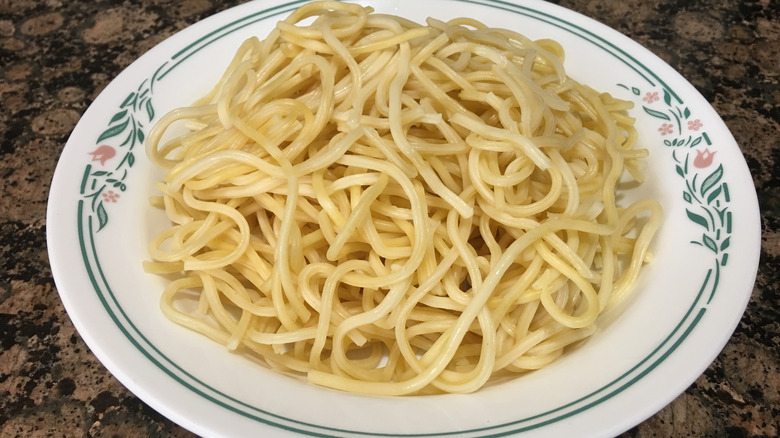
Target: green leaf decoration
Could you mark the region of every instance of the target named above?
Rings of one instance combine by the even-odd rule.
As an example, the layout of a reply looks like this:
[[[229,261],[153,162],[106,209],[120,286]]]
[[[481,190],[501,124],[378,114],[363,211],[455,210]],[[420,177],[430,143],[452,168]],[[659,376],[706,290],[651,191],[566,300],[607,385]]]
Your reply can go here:
[[[96,176],[95,177],[99,176],[103,176],[108,174],[108,172],[106,171],[99,171],[92,173],[92,176]]]
[[[155,114],[151,99],[150,99],[146,101],[146,105],[145,106],[147,114],[149,118],[150,123],[154,117]]]
[[[122,146],[124,146],[130,143],[133,138],[133,132],[131,129],[130,132],[123,142],[119,145]]]
[[[123,102],[120,106],[120,108],[123,108],[127,106],[133,100],[135,96],[135,92],[131,92]]]
[[[672,124],[672,127],[664,123],[659,130],[664,136],[658,140],[671,149],[671,157],[674,161],[675,172],[683,178],[685,187],[681,190],[683,200],[690,205],[685,210],[688,220],[703,227],[704,231],[698,240],[690,240],[690,244],[707,248],[714,254],[715,262],[720,265],[725,266],[729,257],[730,240],[733,224],[728,183],[724,182],[724,169],[722,163],[715,168],[708,165],[700,167],[701,163],[696,162],[694,167],[689,167],[689,163],[695,155],[686,150],[703,144],[708,147],[713,144],[706,131],[699,131],[699,121],[689,122],[688,129],[684,129],[684,122],[694,117],[690,108],[667,87],[661,86],[659,91],[666,106],[650,105],[646,106],[639,104],[646,115]],[[630,91],[641,99],[642,90],[618,83],[618,86]],[[677,149],[686,148],[679,155]]]
[[[707,199],[707,203],[710,204],[721,194],[722,190],[722,186],[719,186],[708,195]]]
[[[105,227],[108,222],[108,215],[104,206],[103,202],[100,202],[97,207],[96,211],[98,222],[98,231]]]
[[[715,208],[715,210],[722,224],[728,225],[726,221],[726,216],[728,212],[728,207],[725,207],[721,209]],[[730,229],[726,232],[731,233]]]
[[[732,214],[731,212],[727,212],[726,215],[726,229],[727,233],[731,233],[732,231]]]
[[[137,129],[137,135],[139,143],[143,143],[144,141],[145,136],[142,130],[141,129]]]
[[[703,217],[686,209],[686,213],[690,220],[702,226],[708,231],[710,230],[709,225],[706,219]]]
[[[96,143],[99,143],[105,140],[113,137],[123,132],[127,127],[129,123],[129,119],[126,119],[124,122],[117,125],[112,126],[105,130],[97,139]]]
[[[701,194],[706,194],[709,190],[719,183],[723,175],[723,168],[721,163],[718,168],[709,175],[702,183],[700,190]]]
[[[655,110],[649,108],[645,106],[643,106],[643,110],[648,114],[656,118],[657,118],[669,121],[671,120],[669,116],[665,113]]]
[[[135,158],[133,153],[129,153],[128,152],[127,157],[128,166],[131,167],[134,165]]]
[[[109,124],[113,124],[126,116],[127,112],[127,110],[126,109],[119,112],[114,115],[109,123]]]
[[[703,233],[702,238],[702,243],[708,248],[717,254],[718,252],[718,248],[716,242],[710,237]]]

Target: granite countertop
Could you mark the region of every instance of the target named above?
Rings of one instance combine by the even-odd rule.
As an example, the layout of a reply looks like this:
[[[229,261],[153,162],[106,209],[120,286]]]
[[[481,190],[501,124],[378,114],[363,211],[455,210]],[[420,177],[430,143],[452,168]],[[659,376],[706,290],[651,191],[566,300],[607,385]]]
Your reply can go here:
[[[116,1],[0,0],[0,239],[0,437],[61,436],[186,437],[192,434],[166,419],[128,392],[99,362],[82,341],[65,312],[52,278],[46,251],[46,206],[50,182],[59,156],[71,130],[97,94],[133,60],[176,31],[236,3],[211,0],[149,0],[138,4]],[[769,0],[625,0],[559,0],[561,4],[613,27],[650,49],[686,77],[716,109],[735,136],[752,173],[762,211],[763,243],[758,277],[747,310],[729,343],[704,374],[671,404],[622,436],[629,437],[778,437],[780,406],[780,161],[780,4]]]

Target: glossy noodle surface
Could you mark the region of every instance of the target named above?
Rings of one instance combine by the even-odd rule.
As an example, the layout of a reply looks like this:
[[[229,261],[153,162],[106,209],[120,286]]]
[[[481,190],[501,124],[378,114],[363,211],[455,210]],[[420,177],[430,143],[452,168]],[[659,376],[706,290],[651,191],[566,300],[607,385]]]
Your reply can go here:
[[[388,395],[473,392],[491,381],[540,369],[565,353],[566,348],[594,334],[598,317],[630,293],[644,264],[650,260],[648,247],[660,221],[660,206],[653,199],[618,206],[618,182],[629,178],[641,183],[644,156],[625,103],[570,79],[563,69],[563,49],[553,40],[532,41],[515,32],[490,28],[467,17],[446,22],[430,19],[423,25],[349,3],[308,3],[295,11],[263,39],[247,39],[214,89],[191,105],[164,115],[147,138],[147,155],[167,172],[152,203],[165,209],[172,225],[152,242],[145,270],[171,278],[161,297],[161,310],[172,320],[282,372],[305,376],[314,384],[352,392]],[[188,133],[162,142],[168,128],[185,124]]]

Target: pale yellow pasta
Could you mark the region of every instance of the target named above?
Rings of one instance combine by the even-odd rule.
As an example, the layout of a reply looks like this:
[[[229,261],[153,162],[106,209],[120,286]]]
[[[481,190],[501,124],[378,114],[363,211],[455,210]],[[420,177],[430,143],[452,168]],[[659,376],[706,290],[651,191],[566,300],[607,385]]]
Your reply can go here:
[[[515,32],[491,28],[467,18],[421,25],[347,2],[314,2],[297,9],[264,39],[247,39],[213,90],[190,106],[167,113],[148,135],[147,153],[166,172],[156,204],[162,206],[173,224],[151,243],[147,271],[171,277],[161,297],[162,311],[172,320],[285,373],[305,376],[314,384],[359,393],[397,395],[476,391],[490,381],[542,368],[594,333],[600,315],[630,294],[649,255],[650,241],[660,222],[660,206],[653,199],[622,206],[616,203],[617,182],[627,175],[641,182],[644,150],[637,148],[633,121],[625,112],[631,105],[569,79],[563,69],[563,49],[552,40],[533,41]],[[189,133],[162,142],[170,126],[186,124]]]

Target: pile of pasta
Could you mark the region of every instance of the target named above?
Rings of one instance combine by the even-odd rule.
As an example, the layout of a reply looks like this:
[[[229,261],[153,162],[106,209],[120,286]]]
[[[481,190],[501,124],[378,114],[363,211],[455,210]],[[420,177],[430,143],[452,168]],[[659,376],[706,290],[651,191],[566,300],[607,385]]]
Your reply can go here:
[[[189,106],[165,114],[148,135],[147,154],[166,174],[152,203],[164,209],[172,224],[151,243],[146,271],[170,277],[160,301],[166,317],[284,373],[306,376],[312,384],[358,393],[393,395],[473,392],[489,382],[542,368],[596,331],[596,320],[631,291],[644,264],[650,260],[649,246],[660,221],[660,205],[652,199],[617,206],[616,191],[622,177],[642,182],[644,149],[637,148],[630,103],[597,92],[565,75],[562,46],[551,40],[532,41],[513,31],[491,28],[473,19],[427,20],[425,26],[348,2],[308,2],[279,22],[266,38],[246,40],[213,90]],[[186,134],[165,136],[171,126],[187,126]]]

